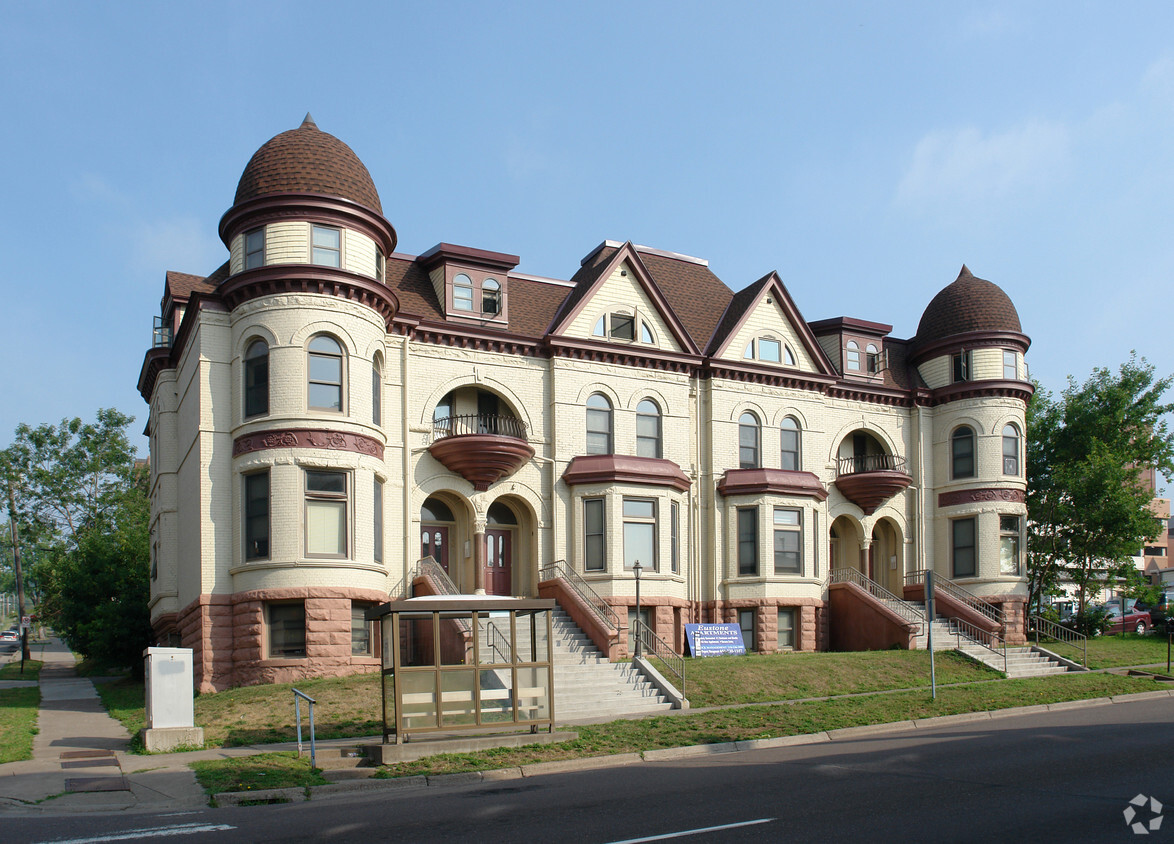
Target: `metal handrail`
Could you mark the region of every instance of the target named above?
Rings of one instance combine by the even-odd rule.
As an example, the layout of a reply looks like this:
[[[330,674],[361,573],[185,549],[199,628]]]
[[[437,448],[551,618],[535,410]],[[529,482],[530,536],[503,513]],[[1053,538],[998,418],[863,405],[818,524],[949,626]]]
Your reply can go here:
[[[597,618],[605,627],[616,631],[620,629],[619,617],[609,604],[600,597],[582,577],[567,564],[565,559],[546,563],[540,569],[539,580],[547,580],[557,577],[562,579],[595,614]]]
[[[912,623],[925,626],[926,620],[924,612],[888,591],[878,583],[855,569],[844,568],[831,571],[828,576],[828,583],[852,583],[864,589],[879,600],[889,603],[891,608]]]
[[[993,646],[997,639],[996,635],[955,616],[946,620],[951,630],[951,634],[955,636],[957,646],[961,646],[963,637],[967,639],[969,644],[976,645],[983,648],[991,653],[997,658],[1002,660],[1004,674],[1008,674],[1006,648],[997,648]],[[984,638],[990,638],[990,643],[983,641]],[[938,584],[935,578],[935,590]]]
[[[316,767],[316,750],[314,716],[314,708],[315,700],[294,687],[293,691],[295,702],[295,713],[297,732],[297,745],[299,758],[303,750],[301,712],[300,703],[303,699],[308,702],[309,718],[310,758],[311,768]]]
[[[485,434],[503,436],[526,440],[527,429],[524,422],[512,416],[497,414],[469,414],[464,415],[440,417],[433,420],[432,435],[434,441],[449,437],[476,434]]]
[[[493,622],[487,622],[485,628],[487,642],[486,643],[490,650],[500,658],[493,660],[498,663],[511,663],[515,661],[512,657],[512,652],[509,639],[501,633]],[[505,646],[504,654],[497,639]]]
[[[678,654],[670,647],[642,621],[637,618],[632,621],[630,633],[634,633],[639,641],[641,651],[645,654],[651,654],[661,661],[678,682],[681,695],[685,697],[685,662],[684,657]]]
[[[413,581],[418,577],[424,577],[429,581],[438,596],[454,596],[460,594],[458,589],[448,573],[433,557],[428,556],[419,560],[410,576],[409,582]],[[460,618],[451,619],[467,635],[471,630],[471,626],[468,620]]]
[[[1081,661],[1082,666],[1087,669],[1087,641],[1088,637],[1076,631],[1038,615],[1031,615],[1028,619],[1028,634],[1034,633],[1036,646],[1040,645],[1041,632],[1044,637],[1060,643],[1080,648],[1082,656]]]
[[[982,599],[947,578],[937,575],[934,579],[934,592],[943,592],[1000,625],[1001,629],[1005,630],[1006,620],[1004,612],[1001,608]],[[928,570],[922,569],[910,573],[905,576],[905,584],[911,584],[924,583],[926,575]]]
[[[841,476],[867,472],[890,471],[906,473],[906,461],[903,456],[892,454],[870,454],[837,458],[837,477]]]

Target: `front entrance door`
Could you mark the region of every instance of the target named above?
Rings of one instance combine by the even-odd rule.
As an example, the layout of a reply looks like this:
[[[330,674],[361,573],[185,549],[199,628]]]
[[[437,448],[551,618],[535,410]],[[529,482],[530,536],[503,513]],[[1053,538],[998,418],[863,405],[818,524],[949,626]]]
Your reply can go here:
[[[422,525],[422,536],[421,559],[430,556],[438,562],[447,573],[449,569],[448,549],[449,543],[449,526],[441,525]]]
[[[501,529],[486,529],[486,553],[485,557],[486,573],[486,590],[488,594],[501,595],[512,595],[512,531]]]

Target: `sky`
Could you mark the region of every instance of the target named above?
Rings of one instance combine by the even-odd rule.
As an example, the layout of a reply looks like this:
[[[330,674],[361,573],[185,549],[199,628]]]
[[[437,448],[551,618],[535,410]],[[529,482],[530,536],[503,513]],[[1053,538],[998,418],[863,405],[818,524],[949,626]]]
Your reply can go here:
[[[208,275],[228,257],[216,231],[252,152],[311,113],[319,127],[347,142],[369,169],[404,254],[419,254],[441,241],[520,255],[519,272],[566,279],[601,240],[614,239],[699,256],[735,291],[776,270],[807,321],[846,315],[892,325],[894,337],[912,338],[925,305],[966,266],[1008,293],[1032,342],[1027,358],[1033,376],[1053,392],[1103,366],[1115,369],[1135,351],[1165,375],[1174,372],[1169,313],[1174,254],[1174,5],[1167,2],[899,3],[592,2],[250,3],[9,3],[0,22],[0,158],[5,164],[0,206],[0,362],[0,448],[10,443],[17,423],[55,423],[111,406],[134,415],[137,448],[148,408],[135,388],[168,270]]]

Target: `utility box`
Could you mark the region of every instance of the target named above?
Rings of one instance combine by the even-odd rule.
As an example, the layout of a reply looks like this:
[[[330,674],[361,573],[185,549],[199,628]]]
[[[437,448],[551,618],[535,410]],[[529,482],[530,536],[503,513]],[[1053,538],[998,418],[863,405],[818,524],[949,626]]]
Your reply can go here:
[[[146,728],[143,735],[146,749],[153,752],[174,749],[181,746],[203,746],[203,730],[194,725],[193,650],[184,648],[151,647],[144,651],[145,667]]]

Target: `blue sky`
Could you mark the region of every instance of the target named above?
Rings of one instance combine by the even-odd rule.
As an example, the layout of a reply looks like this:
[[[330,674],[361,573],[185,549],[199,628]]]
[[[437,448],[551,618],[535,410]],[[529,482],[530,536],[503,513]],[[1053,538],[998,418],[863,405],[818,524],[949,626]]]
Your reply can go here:
[[[8,443],[18,422],[53,422],[113,405],[145,422],[147,407],[134,388],[168,269],[208,274],[227,257],[215,229],[255,148],[311,112],[320,128],[346,141],[370,169],[403,252],[420,253],[441,240],[521,255],[520,272],[567,278],[597,243],[608,237],[699,256],[735,291],[776,269],[808,321],[842,315],[889,323],[899,338],[914,335],[922,309],[965,265],[1009,293],[1033,342],[1028,358],[1033,374],[1054,391],[1101,365],[1115,367],[1135,349],[1165,374],[1173,371],[1168,316],[1174,245],[1169,233],[1174,192],[1174,5],[1167,3],[509,3],[15,3],[6,5],[0,33],[0,150],[5,161],[0,355],[5,362],[0,447]]]

